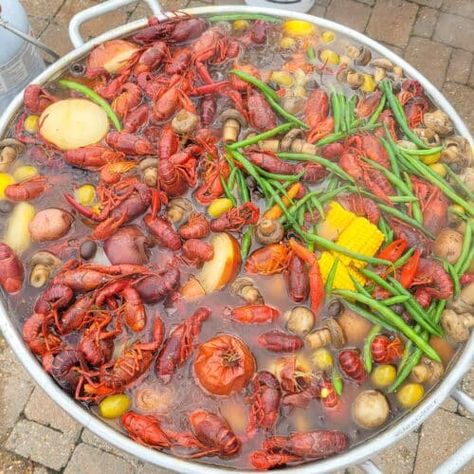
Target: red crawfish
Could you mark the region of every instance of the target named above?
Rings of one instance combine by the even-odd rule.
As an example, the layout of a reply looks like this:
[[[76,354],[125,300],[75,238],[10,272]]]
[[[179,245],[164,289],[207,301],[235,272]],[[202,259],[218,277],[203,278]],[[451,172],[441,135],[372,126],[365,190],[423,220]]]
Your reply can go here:
[[[89,321],[89,313],[94,303],[94,297],[91,293],[85,295],[80,295],[73,304],[64,310],[60,318],[59,325],[57,325],[57,330],[63,335],[69,334],[79,329]]]
[[[309,278],[305,263],[302,259],[292,252],[289,261],[288,265],[285,271],[285,278],[288,294],[294,302],[301,302],[307,299],[309,292]]]
[[[180,272],[178,268],[170,266],[155,274],[139,279],[134,285],[144,303],[149,304],[158,302],[174,292],[179,287],[180,279]]]
[[[227,422],[223,417],[206,410],[195,410],[189,416],[189,421],[191,425],[192,431],[197,440],[203,445],[197,452],[190,455],[191,458],[198,458],[206,456],[217,456],[225,458],[231,457],[237,454],[240,450],[241,446],[241,442],[234,433]]]
[[[212,246],[208,243],[197,239],[188,239],[183,245],[182,249],[185,260],[192,264],[197,265],[203,262],[208,261],[212,259],[214,255],[214,251]]]
[[[53,321],[44,314],[34,312],[25,322],[22,329],[22,335],[25,342],[34,354],[40,356],[44,356],[49,353],[53,353],[58,351],[62,345],[62,341],[57,335],[52,332],[52,325]]]
[[[284,396],[283,400],[283,404],[301,408],[306,408],[311,400],[316,399],[320,400],[322,405],[326,408],[333,408],[338,405],[339,401],[338,397],[331,382],[322,375],[320,374],[314,374],[309,384],[300,391],[295,393],[290,393]]]
[[[79,372],[80,369],[85,366],[83,357],[80,351],[74,348],[65,348],[55,355],[51,363],[50,371],[52,376],[61,387],[71,394],[75,393],[77,394],[80,386],[81,376]]]
[[[47,176],[34,176],[18,183],[8,185],[4,190],[6,198],[12,201],[28,201],[40,196],[49,188]]]
[[[409,259],[405,265],[401,268],[399,280],[401,284],[404,288],[409,288],[412,284],[415,278],[416,274],[418,270],[421,253],[420,249],[416,249],[412,256]]]
[[[430,253],[433,242],[423,233],[419,230],[394,217],[385,216],[391,228],[394,232],[396,239],[401,239],[405,240],[410,248],[414,247],[420,249],[423,255],[426,255]]]
[[[287,464],[292,462],[301,461],[300,457],[292,455],[285,453],[273,453],[267,452],[263,450],[259,450],[252,452],[249,458],[252,465],[255,469],[260,470],[269,470],[279,466],[283,466]]]
[[[165,67],[165,73],[169,75],[178,74],[184,73],[189,66],[191,62],[192,58],[192,51],[188,48],[183,48],[175,51],[171,57],[169,58]]]
[[[137,77],[140,73],[147,72],[152,72],[156,68],[157,68],[163,63],[165,59],[169,57],[169,50],[167,44],[163,41],[156,41],[149,47],[144,50],[139,57],[134,67],[134,73]]]
[[[107,144],[114,149],[119,152],[125,153],[127,155],[138,155],[140,156],[153,154],[154,148],[150,141],[142,136],[124,132],[111,131],[107,134],[106,139]]]
[[[141,127],[149,122],[150,114],[150,108],[148,104],[144,104],[137,107],[128,114],[127,115],[123,122],[123,131],[132,134],[138,131]]]
[[[112,108],[121,119],[126,118],[129,112],[133,109],[139,105],[142,99],[142,92],[139,86],[131,82],[127,82],[122,86],[120,94],[115,97],[111,105]]]
[[[182,245],[180,237],[169,221],[164,218],[157,215],[160,204],[160,198],[158,190],[152,190],[152,208],[151,213],[146,215],[144,218],[144,222],[148,230],[154,238],[158,241],[160,245],[175,251],[180,249]]]
[[[36,115],[40,115],[46,108],[58,99],[54,96],[47,92],[45,88],[35,84],[27,86],[23,94],[24,104],[25,109],[29,112]]]
[[[371,347],[371,351],[374,362],[384,364],[390,364],[394,362],[402,356],[404,347],[403,343],[399,337],[390,338],[385,335],[377,335],[372,342]]]
[[[400,258],[408,247],[408,242],[402,238],[395,240],[385,247],[377,254],[377,258],[388,260],[394,262]]]
[[[164,337],[164,326],[160,316],[156,313],[153,324],[153,337],[151,342],[137,341],[124,349],[117,359],[101,366],[98,371],[81,371],[87,383],[83,387],[84,391],[83,395],[78,394],[77,398],[81,400],[92,400],[97,401],[106,396],[122,392],[129,387],[142,375],[149,369],[155,354],[162,342]]]
[[[130,438],[143,445],[157,448],[170,448],[174,444],[172,436],[162,428],[161,424],[156,417],[149,415],[143,415],[132,411],[129,411],[121,416],[120,421],[121,425],[127,432]]]
[[[184,239],[200,239],[208,236],[210,232],[210,226],[208,221],[204,215],[200,213],[193,213],[190,217],[187,223],[183,224],[180,228],[178,234]]]
[[[124,174],[133,169],[137,165],[131,161],[116,161],[118,162],[109,163],[103,166],[100,171],[100,182],[106,185],[110,185],[118,183],[122,179]]]
[[[312,311],[317,315],[321,306],[324,302],[325,298],[324,285],[317,259],[314,253],[304,247],[293,239],[290,239],[289,244],[294,253],[310,266],[308,275],[309,279],[309,292]]]
[[[381,215],[381,211],[375,202],[371,199],[361,196],[355,194],[351,194],[346,196],[341,197],[340,200],[345,207],[354,213],[358,216],[365,217],[371,222],[377,225]]]
[[[274,153],[270,151],[251,151],[246,154],[246,156],[251,163],[261,168],[266,171],[277,174],[292,175],[297,173],[297,166],[281,159]]]
[[[279,415],[281,395],[281,387],[276,377],[267,371],[260,371],[254,375],[251,382],[250,389],[250,394],[246,399],[246,403],[250,405],[248,424],[246,429],[248,437],[253,437],[258,429],[261,428],[266,431],[272,431],[276,425]]]
[[[165,383],[169,382],[176,370],[184,364],[192,352],[194,339],[199,335],[202,325],[210,317],[210,310],[202,307],[197,309],[193,315],[183,321],[173,329],[165,341],[156,361],[155,369],[157,377]]]
[[[366,377],[366,372],[358,349],[347,349],[339,352],[338,358],[340,367],[342,371],[349,377],[358,382],[363,381]]]
[[[116,151],[102,145],[92,145],[83,147],[66,151],[63,155],[65,161],[72,166],[92,171],[95,171],[103,167],[104,165],[118,161],[122,161],[126,157],[124,153]]]
[[[242,324],[265,324],[273,322],[280,314],[279,310],[270,306],[263,304],[250,304],[230,309],[230,315],[233,320]]]
[[[272,129],[276,127],[276,116],[266,99],[261,93],[251,89],[248,96],[247,102],[248,116],[250,124],[259,131],[262,131]]]
[[[16,293],[21,290],[24,276],[24,269],[21,262],[10,247],[4,243],[0,243],[0,263],[1,267],[0,278],[0,285],[7,293],[12,294]]]
[[[327,94],[323,89],[318,89],[313,91],[306,102],[304,111],[306,123],[308,123],[310,130],[307,138],[307,142],[314,143],[328,134],[331,133],[334,128],[334,121],[333,117],[329,117],[329,99]]]
[[[245,268],[246,271],[251,274],[270,275],[281,273],[283,271],[287,268],[290,256],[290,252],[288,247],[286,244],[278,243],[276,244],[271,244],[256,250],[248,257]]]
[[[252,225],[257,223],[260,215],[260,211],[258,207],[251,202],[247,202],[239,206],[231,209],[227,211],[219,217],[211,221],[210,227],[213,232],[234,231],[239,231],[246,225]]]
[[[374,113],[378,106],[380,102],[382,95],[381,91],[375,91],[375,92],[366,96],[360,96],[355,110],[357,117],[361,119],[365,119],[369,117]]]
[[[202,166],[200,174],[200,185],[194,194],[195,199],[202,205],[208,205],[215,199],[219,197],[223,194],[222,180],[226,181],[230,174],[230,169],[228,163],[221,157],[214,159],[207,159],[202,162]]]
[[[159,142],[158,149],[158,155],[161,160],[165,160],[170,158],[174,154],[178,151],[179,147],[179,137],[174,131],[168,122],[162,129]]]
[[[299,336],[291,335],[279,330],[272,330],[262,334],[258,336],[257,340],[257,344],[262,347],[270,351],[279,353],[284,352],[295,352],[302,348],[304,344],[303,340]]]
[[[412,180],[414,193],[419,202],[423,216],[423,223],[425,228],[434,235],[438,234],[442,228],[446,227],[448,218],[448,211],[449,201],[438,187],[422,179],[412,175],[411,180]]]
[[[207,95],[202,98],[200,105],[200,111],[202,124],[206,127],[210,125],[214,121],[217,108],[216,98],[212,95]]]
[[[114,297],[118,296],[122,299],[122,303],[119,308],[119,314],[123,315],[126,324],[133,332],[139,332],[143,330],[146,324],[146,313],[144,305],[139,292],[133,287],[131,279],[123,278],[107,285],[99,291],[95,300],[95,304],[99,307],[103,306],[105,302],[113,302],[112,305],[116,307]],[[110,309],[116,309],[115,307]]]

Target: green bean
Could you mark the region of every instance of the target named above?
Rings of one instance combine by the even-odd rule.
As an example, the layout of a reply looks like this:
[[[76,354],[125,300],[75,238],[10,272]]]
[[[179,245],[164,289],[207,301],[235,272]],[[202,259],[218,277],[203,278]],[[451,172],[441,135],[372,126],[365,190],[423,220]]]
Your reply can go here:
[[[236,180],[236,179],[238,168],[234,167],[231,172],[227,181],[228,187],[231,190],[233,190]]]
[[[64,80],[58,80],[58,84],[64,87],[78,92],[82,94],[98,105],[104,110],[114,126],[118,131],[122,131],[122,126],[120,121],[118,117],[107,101],[94,91],[88,87],[82,84],[76,82],[62,79]]]
[[[345,127],[344,131],[347,132],[352,128],[352,123],[354,120],[354,118],[355,100],[357,100],[356,96],[352,96],[351,99],[346,101],[345,114]]]
[[[315,196],[317,195],[312,195],[310,199],[313,206],[318,212],[320,216],[320,218],[324,219],[325,218],[325,214],[324,209],[321,203],[317,197]]]
[[[380,217],[378,224],[379,227],[381,231],[384,235],[385,241],[386,243],[390,243],[389,232],[391,230],[383,217]]]
[[[408,124],[405,114],[401,105],[398,99],[393,92],[391,82],[388,80],[383,80],[381,83],[382,91],[384,92],[390,106],[393,112],[395,118],[400,128],[405,134],[408,138],[421,148],[427,148],[426,144],[411,130]]]
[[[386,299],[380,302],[386,306],[390,306],[404,303],[411,298],[411,295],[398,295]]]
[[[404,351],[399,363],[397,371],[399,373],[403,368],[407,362],[408,359],[412,350],[413,344],[411,340],[408,340],[405,345]],[[419,332],[421,328],[417,325],[414,327],[415,331]]]
[[[362,268],[358,270],[360,273],[368,278],[383,288],[388,291],[393,295],[399,295],[400,293],[388,283],[387,282],[386,280],[376,273],[366,268]]]
[[[424,220],[419,201],[416,198],[416,200],[412,205],[412,210],[413,218],[422,225]],[[413,189],[410,177],[406,172],[404,172],[404,176],[405,182],[411,193],[413,193]]]
[[[427,166],[417,160],[409,159],[401,153],[400,155],[403,159],[404,163],[407,168],[436,186],[451,200],[465,209],[468,214],[474,215],[474,208],[470,204],[460,197],[458,195],[445,180],[442,180],[439,176],[434,174]]]
[[[386,102],[386,98],[385,94],[383,94],[378,105],[376,109],[372,115],[369,119],[367,123],[369,124],[373,124],[377,122],[377,120],[379,117],[385,106]]]
[[[241,255],[242,261],[245,261],[248,254],[251,246],[252,236],[252,228],[253,227],[249,226],[244,233],[241,240]]]
[[[295,116],[290,113],[281,106],[278,101],[268,96],[264,92],[264,95],[268,102],[275,112],[287,120],[297,125],[302,128],[307,129],[309,128],[307,124]]]
[[[297,217],[298,224],[302,227],[304,225],[305,215],[305,206],[301,206],[298,210]]]
[[[334,123],[334,129],[335,133],[339,133],[341,130],[341,103],[340,105],[339,97],[337,93],[333,91],[331,94],[330,101],[331,99],[332,112]]]
[[[413,352],[401,370],[398,371],[396,380],[393,383],[389,388],[388,391],[390,393],[396,390],[410,374],[413,368],[418,364],[420,360],[422,355],[422,351],[417,348]]]
[[[276,187],[281,190],[282,195],[286,196],[291,202],[291,200],[288,196],[287,190],[289,186],[290,186],[295,183],[292,181],[287,181],[283,183],[278,182],[280,181],[274,180],[269,180],[270,184],[275,187]],[[269,207],[273,206],[274,202],[274,201],[273,197],[271,197],[268,203],[268,207]]]
[[[245,181],[244,175],[243,174],[241,170],[238,170],[237,177],[239,185],[239,192],[243,203],[251,201],[250,200],[250,195],[248,187]]]
[[[309,242],[308,245],[308,249],[312,252],[314,253],[315,249],[315,245],[314,242]],[[311,232],[315,233],[316,231],[316,227],[317,226],[313,225],[311,227]]]
[[[412,256],[416,249],[413,247],[411,248],[397,260],[393,263],[393,268],[395,269],[400,267],[404,265],[409,259]]]
[[[313,191],[311,192],[306,194],[295,203],[287,209],[289,213],[293,214],[297,212],[301,206],[305,205],[307,201],[311,199],[312,195],[315,195],[319,193],[317,191]],[[280,222],[285,223],[286,219],[285,215],[284,215],[280,217]]]
[[[335,366],[333,366],[331,378],[332,384],[336,393],[338,396],[342,396],[343,392],[343,388],[344,386],[342,377],[338,370]]]
[[[409,326],[394,312],[389,308],[386,307],[378,301],[355,292],[347,290],[337,290],[337,294],[343,297],[350,298],[367,305],[379,313],[392,325],[405,335],[409,339],[410,339],[427,355],[434,360],[439,361],[441,360],[439,356],[433,348],[428,344]]]
[[[341,168],[336,164],[322,157],[315,155],[299,153],[289,153],[285,152],[283,153],[278,153],[278,156],[283,159],[295,161],[305,161],[314,162],[320,164],[339,176],[344,179],[354,184],[353,178],[349,175]]]
[[[260,174],[266,178],[275,180],[290,181],[294,182],[300,180],[304,173],[304,171],[301,172],[296,175],[288,175],[272,173],[264,170],[261,168],[257,166],[255,166],[259,174]]]
[[[463,275],[467,270],[470,266],[471,263],[474,259],[474,245],[473,245],[464,263],[461,267],[459,271],[459,275]]]
[[[397,332],[394,327],[378,316],[355,304],[345,301],[345,304],[349,309],[363,317],[373,324],[375,325],[379,325],[389,331]]]
[[[332,292],[333,286],[334,281],[337,270],[337,267],[339,263],[339,259],[337,258],[336,258],[331,266],[329,273],[328,273],[325,285],[325,294],[328,295]]]
[[[445,260],[444,262],[443,260],[443,266],[444,268],[450,276],[453,283],[453,298],[456,299],[458,298],[460,291],[460,285],[459,276],[454,267],[454,266]]]
[[[212,23],[224,21],[247,20],[256,20],[260,19],[268,22],[275,23],[281,23],[283,19],[274,17],[269,15],[253,13],[233,13],[227,14],[215,15],[207,18],[208,21]]]
[[[272,129],[256,135],[250,137],[244,140],[230,144],[228,147],[231,151],[239,148],[243,148],[248,146],[253,145],[259,142],[267,139],[294,128],[294,123],[284,123]]]
[[[371,295],[357,279],[350,273],[349,274],[349,275],[357,291],[362,294],[368,297],[371,297]]]
[[[390,201],[397,204],[400,203],[408,203],[417,202],[418,200],[416,197],[412,196],[408,196],[402,195],[404,196],[389,196]]]
[[[469,190],[466,186],[465,184],[453,170],[447,165],[445,167],[447,171],[447,172],[450,176],[455,181],[457,186],[462,190],[470,200],[474,200],[474,193]]]
[[[391,142],[386,140],[382,137],[380,139],[389,157],[391,166],[392,169],[394,174],[398,177],[400,177],[400,171],[396,155],[393,146]],[[385,133],[389,134],[386,124],[384,124],[385,128]]]
[[[326,145],[340,140],[348,136],[375,129],[380,127],[380,124],[371,124],[362,126],[350,128],[352,129],[346,132],[333,133],[319,140],[315,145],[320,146]]]
[[[444,310],[447,303],[447,301],[445,300],[439,300],[437,304],[437,306],[433,315],[433,321],[437,324],[439,323],[441,316]]]
[[[224,192],[225,196],[230,200],[231,200],[234,207],[237,205],[236,199],[235,198],[229,188],[224,178],[222,176],[220,179]]]
[[[371,374],[373,364],[371,347],[372,343],[376,336],[380,333],[382,329],[380,325],[376,324],[371,329],[367,335],[364,345],[363,352],[363,359],[365,368],[367,373]]]
[[[444,148],[444,146],[433,147],[431,148],[425,149],[419,150],[421,149],[409,149],[398,146],[399,150],[404,153],[408,155],[422,156],[426,156],[441,152]]]
[[[462,275],[461,270],[466,260],[471,249],[472,244],[473,232],[473,227],[469,221],[466,225],[464,236],[463,243],[460,255],[458,259],[454,265],[455,270],[458,275]]]
[[[380,203],[378,205],[381,210],[386,213],[391,215],[408,224],[416,228],[434,240],[433,234],[420,224],[413,218],[403,213],[397,209],[393,207]]]
[[[268,97],[270,97],[277,101],[279,100],[279,97],[275,91],[264,82],[252,75],[240,70],[233,69],[228,72],[237,76],[241,79],[251,84],[257,88]]]
[[[313,47],[311,46],[309,46],[306,51],[309,61],[314,64],[316,61],[316,55]]]

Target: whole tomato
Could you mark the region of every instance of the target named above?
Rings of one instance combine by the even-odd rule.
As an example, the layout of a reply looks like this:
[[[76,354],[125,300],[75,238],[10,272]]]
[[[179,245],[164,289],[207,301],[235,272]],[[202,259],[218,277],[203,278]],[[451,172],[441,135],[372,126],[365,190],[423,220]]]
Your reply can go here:
[[[194,371],[195,377],[203,389],[211,394],[227,396],[244,388],[250,380],[255,372],[256,366],[254,357],[247,345],[240,339],[230,335],[224,334],[215,337],[204,343],[198,347],[197,354],[194,363]]]

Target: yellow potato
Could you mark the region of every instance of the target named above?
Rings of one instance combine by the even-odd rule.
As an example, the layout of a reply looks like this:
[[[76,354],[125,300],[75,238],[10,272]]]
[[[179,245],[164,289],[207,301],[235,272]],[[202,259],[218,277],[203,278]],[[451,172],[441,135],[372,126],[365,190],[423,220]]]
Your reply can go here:
[[[293,38],[297,38],[306,37],[314,34],[315,30],[315,26],[308,22],[301,20],[286,20],[283,25],[282,28],[285,35]]]
[[[48,141],[52,143],[62,150],[68,150],[94,144],[102,140],[109,130],[109,122],[106,114],[103,109],[91,101],[84,99],[67,99],[53,103],[45,109],[40,118],[40,134]]]
[[[11,214],[8,221],[4,242],[12,248],[16,254],[20,254],[27,249],[31,241],[31,237],[29,229],[29,225],[35,215],[35,210],[33,206],[26,202],[21,202],[16,205]]]

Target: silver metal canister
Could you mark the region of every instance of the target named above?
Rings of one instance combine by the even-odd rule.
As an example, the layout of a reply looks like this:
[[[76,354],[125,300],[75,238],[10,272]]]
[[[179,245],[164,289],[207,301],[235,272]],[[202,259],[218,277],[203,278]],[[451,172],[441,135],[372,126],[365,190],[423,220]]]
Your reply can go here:
[[[0,114],[6,108],[14,97],[29,83],[45,69],[45,65],[36,46],[28,42],[5,28],[0,27]],[[0,15],[1,21],[16,28],[26,34],[31,34],[31,32],[26,13],[24,9],[18,0],[0,0]]]

